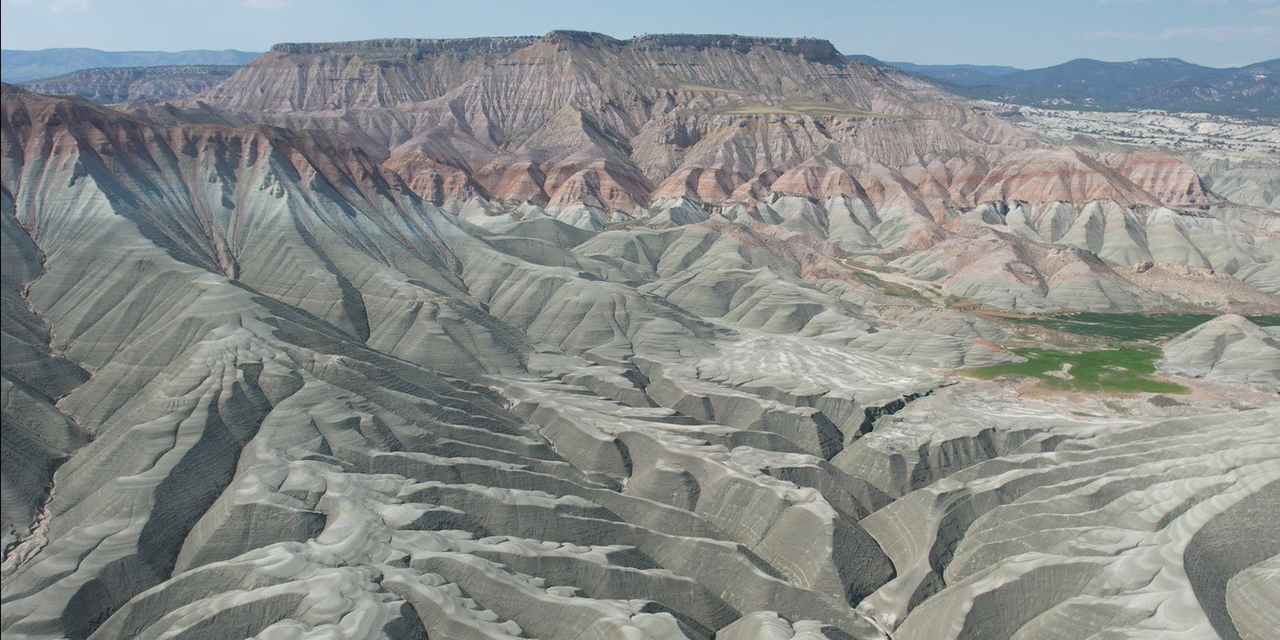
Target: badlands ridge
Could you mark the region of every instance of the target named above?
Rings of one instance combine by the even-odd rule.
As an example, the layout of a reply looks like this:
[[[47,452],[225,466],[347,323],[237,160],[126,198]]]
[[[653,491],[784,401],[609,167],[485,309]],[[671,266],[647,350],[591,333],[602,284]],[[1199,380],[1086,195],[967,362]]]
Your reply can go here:
[[[623,41],[596,34],[556,31],[543,37],[280,45],[215,86],[188,99],[107,106],[4,86],[0,154],[3,189],[3,627],[6,638],[475,638],[622,639],[1265,638],[1275,627],[1280,578],[1280,339],[1264,318],[1280,314],[1280,219],[1266,190],[1230,161],[1196,170],[1183,153],[1104,140],[1062,144],[919,79],[845,58],[824,40],[652,35]],[[970,368],[1021,362],[1032,341],[1073,351],[1131,346],[1018,324],[1024,315],[1066,311],[1224,315],[1169,340],[1136,340],[1158,360],[1152,376],[1181,393],[1061,393],[1022,378],[977,379]]]

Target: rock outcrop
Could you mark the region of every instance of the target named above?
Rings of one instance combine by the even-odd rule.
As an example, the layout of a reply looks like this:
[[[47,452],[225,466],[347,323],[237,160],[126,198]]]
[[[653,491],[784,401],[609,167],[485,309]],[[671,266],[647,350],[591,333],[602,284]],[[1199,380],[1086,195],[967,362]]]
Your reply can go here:
[[[824,41],[710,36],[612,37],[558,31],[543,37],[281,46],[193,101],[112,107],[5,86],[0,124],[3,261],[3,629],[6,638],[226,637],[664,639],[1033,637],[1243,634],[1268,625],[1272,549],[1232,533],[1275,530],[1280,417],[1267,390],[1187,380],[1200,396],[1032,397],[1009,383],[968,380],[954,369],[1017,361],[1009,325],[969,308],[1141,310],[1202,303],[1216,284],[1222,304],[1272,305],[1277,230],[1266,212],[1223,205],[1188,172],[1158,156],[1117,157],[1051,146],[922,82],[842,58]],[[1212,373],[1239,375],[1229,348],[1209,358]],[[1193,289],[1162,285],[1179,268],[1204,276]],[[1228,317],[1213,327],[1266,332]]]
[[[598,34],[556,31],[541,38],[480,38],[453,40],[384,40],[312,45],[280,45],[200,97],[198,109],[213,108],[229,120],[264,121],[296,127],[321,125],[349,136],[375,157],[388,157],[405,179],[441,204],[470,196],[473,190],[439,189],[436,183],[475,183],[499,199],[563,204],[587,203],[628,212],[661,198],[690,197],[709,203],[749,199],[774,191],[821,199],[869,195],[877,208],[900,192],[910,200],[940,200],[957,206],[991,201],[1072,202],[1111,199],[1127,204],[1202,204],[1216,200],[1184,162],[1154,153],[1100,158],[1049,148],[1013,125],[981,112],[925,83],[895,71],[845,59],[827,41],[726,36],[648,36],[622,41]],[[788,172],[815,163],[844,175],[825,184],[804,182]]]
[[[181,105],[133,107],[137,112],[164,122],[195,120],[233,124],[266,123],[298,129],[319,127],[345,136],[428,201],[454,211],[502,203],[511,209],[525,205],[577,227],[598,231],[616,224],[683,225],[717,215],[731,220],[778,225],[825,240],[853,253],[919,251],[944,241],[957,226],[988,224],[1038,242],[1074,246],[1124,266],[1150,261],[1217,270],[1246,283],[1222,296],[1164,288],[1155,298],[1119,293],[1135,287],[1088,268],[1069,277],[1076,282],[1048,301],[1017,302],[1027,296],[985,288],[1005,276],[987,272],[952,291],[1003,308],[1116,310],[1143,307],[1171,293],[1173,305],[1205,305],[1226,311],[1265,311],[1278,289],[1270,265],[1280,253],[1274,221],[1226,205],[1184,161],[1153,151],[1095,151],[1049,145],[1014,125],[906,74],[844,58],[825,41],[727,36],[646,36],[625,41],[583,32],[554,32],[543,37],[401,40],[279,45],[216,87]]]
[[[1171,340],[1164,345],[1164,358],[1160,364],[1164,370],[1181,375],[1230,382],[1255,384],[1280,392],[1280,331],[1273,327],[1260,327],[1240,315],[1224,315],[1207,322]]]

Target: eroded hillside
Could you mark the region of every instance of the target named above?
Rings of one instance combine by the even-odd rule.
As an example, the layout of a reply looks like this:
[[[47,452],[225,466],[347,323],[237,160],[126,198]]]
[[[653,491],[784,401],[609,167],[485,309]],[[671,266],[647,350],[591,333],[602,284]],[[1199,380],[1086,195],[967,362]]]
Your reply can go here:
[[[280,46],[192,101],[116,109],[4,87],[2,158],[4,266],[4,612],[5,637],[693,638],[881,638],[1258,637],[1273,625],[1275,501],[1280,494],[1280,348],[1271,329],[1228,315],[1171,339],[1137,333],[1125,341],[1025,322],[1020,311],[1243,311],[1265,325],[1277,309],[1277,215],[1220,197],[1185,162],[1155,151],[1109,151],[1054,145],[992,114],[903,75],[848,61],[824,41],[657,35],[628,41],[562,31],[545,37]],[[1043,375],[1063,384],[975,373],[1028,360],[1027,343],[1077,352],[1129,348],[1162,392],[1079,391],[1070,365]],[[1227,343],[1247,353],[1263,374],[1242,374]]]

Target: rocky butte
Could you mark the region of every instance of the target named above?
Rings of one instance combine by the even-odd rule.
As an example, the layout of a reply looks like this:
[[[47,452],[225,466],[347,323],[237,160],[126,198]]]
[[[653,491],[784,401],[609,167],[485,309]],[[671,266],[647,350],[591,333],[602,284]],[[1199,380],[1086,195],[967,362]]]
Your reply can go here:
[[[472,638],[623,639],[1266,638],[1280,623],[1280,388],[1280,226],[1265,154],[1123,143],[1101,134],[1060,139],[1026,121],[885,67],[851,60],[823,40],[710,35],[609,36],[555,31],[544,36],[280,45],[199,94],[108,106],[4,85],[0,146],[3,217],[3,629],[6,638]],[[1274,125],[1199,133],[1280,145]]]

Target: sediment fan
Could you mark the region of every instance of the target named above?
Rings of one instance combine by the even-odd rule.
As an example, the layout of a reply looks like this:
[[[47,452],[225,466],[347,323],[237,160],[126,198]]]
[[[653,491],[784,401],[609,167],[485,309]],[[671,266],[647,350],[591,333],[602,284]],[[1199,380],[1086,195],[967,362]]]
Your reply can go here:
[[[921,80],[846,59],[824,40],[655,35],[623,41],[596,34],[557,31],[544,37],[282,45],[192,99],[108,106],[3,87],[3,626],[6,637],[139,638],[894,638],[1263,637],[1278,624],[1280,527],[1280,334],[1237,315],[1215,319],[1170,341],[1158,365],[1191,389],[1186,396],[1067,396],[966,377],[961,368],[1015,362],[1016,330],[995,311],[1201,311],[1280,314],[1280,223],[1274,210],[1232,202],[1182,161],[1159,152],[1060,147]]]

